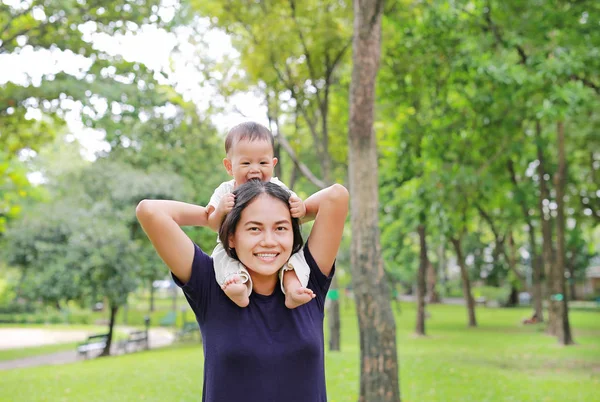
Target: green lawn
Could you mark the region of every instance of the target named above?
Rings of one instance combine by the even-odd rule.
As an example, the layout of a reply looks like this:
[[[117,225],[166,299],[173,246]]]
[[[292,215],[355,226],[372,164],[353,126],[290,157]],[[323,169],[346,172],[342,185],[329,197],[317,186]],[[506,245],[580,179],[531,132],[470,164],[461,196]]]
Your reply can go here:
[[[431,318],[427,321],[428,337],[421,338],[413,336],[414,318],[414,305],[404,303],[398,319],[398,346],[401,365],[400,374],[403,401],[561,401],[600,401],[600,313],[577,311],[570,314],[577,346],[561,347],[538,326],[520,326],[519,321],[531,312],[525,309],[478,309],[479,328],[466,329],[466,311],[460,306],[433,306],[429,308]],[[202,353],[199,345],[188,344],[165,349],[67,365],[5,371],[0,376],[0,400],[47,401],[127,401],[138,400],[163,401],[200,401],[202,382]],[[342,352],[326,353],[326,365],[329,401],[357,401],[359,372],[359,353],[357,323],[352,309],[343,306]]]

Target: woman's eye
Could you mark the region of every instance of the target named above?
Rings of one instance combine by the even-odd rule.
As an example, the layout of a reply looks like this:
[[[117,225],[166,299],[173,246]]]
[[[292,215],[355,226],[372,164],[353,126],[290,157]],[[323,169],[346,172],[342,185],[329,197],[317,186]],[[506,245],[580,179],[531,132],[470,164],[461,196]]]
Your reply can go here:
[[[247,230],[252,231],[259,231],[259,228],[257,227],[251,227]]]
[[[283,231],[287,230],[287,227],[283,226],[279,226],[281,227],[277,227],[278,232],[279,231]]]

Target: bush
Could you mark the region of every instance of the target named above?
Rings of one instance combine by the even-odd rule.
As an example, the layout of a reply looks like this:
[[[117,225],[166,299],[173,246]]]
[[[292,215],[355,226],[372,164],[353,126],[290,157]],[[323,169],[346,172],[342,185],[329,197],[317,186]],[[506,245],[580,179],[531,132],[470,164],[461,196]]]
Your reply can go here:
[[[504,306],[507,301],[511,291],[510,287],[500,287],[484,286],[473,288],[473,297],[476,298],[481,297],[485,297],[489,301],[496,301],[500,306]]]
[[[0,305],[0,314],[18,314],[35,313],[35,307],[29,304],[15,303],[9,304],[4,306]]]
[[[46,322],[52,324],[58,324],[63,323],[66,321],[64,315],[60,313],[51,313],[53,314],[48,314],[46,318]]]
[[[14,321],[14,314],[0,313],[0,323],[2,324],[13,323]]]
[[[69,313],[67,316],[67,320],[69,324],[84,324],[86,325],[92,323],[92,317],[91,313],[81,311],[79,312]]]

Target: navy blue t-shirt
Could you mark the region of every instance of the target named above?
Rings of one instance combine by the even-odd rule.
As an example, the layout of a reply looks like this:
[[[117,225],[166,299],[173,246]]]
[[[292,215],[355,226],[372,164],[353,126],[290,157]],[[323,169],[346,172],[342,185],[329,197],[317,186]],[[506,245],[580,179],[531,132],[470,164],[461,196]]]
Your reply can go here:
[[[323,326],[325,297],[330,285],[333,269],[329,278],[320,271],[307,246],[303,249],[310,269],[308,286],[316,295],[315,299],[295,309],[285,308],[285,299],[278,282],[273,293],[269,297],[252,292],[249,306],[241,309],[229,299],[216,282],[212,259],[195,244],[195,253],[190,280],[184,285],[174,276],[176,283],[181,287],[197,319],[202,334],[205,360],[204,367],[203,402],[243,401],[248,402],[319,402],[327,400],[324,367],[324,345]]]

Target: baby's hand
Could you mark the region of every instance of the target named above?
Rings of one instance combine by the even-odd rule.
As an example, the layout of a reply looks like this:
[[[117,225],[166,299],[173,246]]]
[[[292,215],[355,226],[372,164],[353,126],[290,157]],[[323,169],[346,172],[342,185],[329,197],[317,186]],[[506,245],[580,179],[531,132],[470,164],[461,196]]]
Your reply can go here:
[[[233,193],[228,193],[222,197],[219,203],[218,208],[223,214],[225,214],[229,213],[232,209],[235,203],[235,197]]]
[[[306,215],[306,206],[305,206],[303,201],[297,196],[292,195],[289,199],[290,211],[292,217],[295,218],[301,219],[302,218]]]

